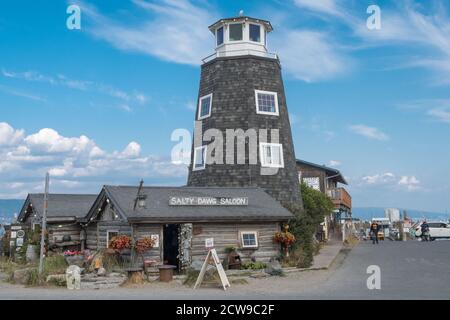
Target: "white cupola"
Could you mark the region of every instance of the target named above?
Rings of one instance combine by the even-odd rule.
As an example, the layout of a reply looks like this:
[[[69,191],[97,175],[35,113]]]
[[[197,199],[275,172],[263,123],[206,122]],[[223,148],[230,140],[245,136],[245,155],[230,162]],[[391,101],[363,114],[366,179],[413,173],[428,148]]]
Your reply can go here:
[[[277,58],[277,56],[273,54],[269,54],[267,50],[267,34],[273,30],[272,26],[269,21],[243,16],[242,11],[240,11],[241,16],[233,18],[222,19],[211,25],[208,29],[215,35],[215,49],[216,53],[211,56],[204,59],[204,61],[214,57],[223,57],[247,55],[253,55],[266,57]]]

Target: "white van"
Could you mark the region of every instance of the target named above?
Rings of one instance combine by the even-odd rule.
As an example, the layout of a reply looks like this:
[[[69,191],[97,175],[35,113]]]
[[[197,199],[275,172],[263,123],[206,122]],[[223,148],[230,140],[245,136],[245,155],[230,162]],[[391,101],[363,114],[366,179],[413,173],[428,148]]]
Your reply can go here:
[[[450,224],[441,222],[429,222],[430,238],[432,240],[443,238],[450,238]],[[419,237],[421,236],[421,224],[420,224],[416,226],[416,236]]]

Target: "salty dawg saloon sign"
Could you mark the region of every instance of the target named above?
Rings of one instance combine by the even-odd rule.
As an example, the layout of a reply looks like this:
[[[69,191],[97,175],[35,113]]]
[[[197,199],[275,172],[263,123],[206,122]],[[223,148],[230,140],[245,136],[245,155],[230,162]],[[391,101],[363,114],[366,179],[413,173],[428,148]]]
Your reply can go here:
[[[248,197],[169,197],[169,205],[172,206],[248,206]]]

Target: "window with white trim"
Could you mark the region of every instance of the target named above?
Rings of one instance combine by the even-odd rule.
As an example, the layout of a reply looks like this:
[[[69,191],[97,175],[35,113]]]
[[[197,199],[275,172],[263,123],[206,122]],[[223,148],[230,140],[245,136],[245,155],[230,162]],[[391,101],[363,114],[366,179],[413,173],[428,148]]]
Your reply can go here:
[[[194,160],[193,169],[194,171],[198,170],[202,170],[205,169],[206,165],[206,156],[207,146],[202,146],[194,149]]]
[[[260,151],[261,165],[264,167],[283,168],[284,166],[283,152],[283,148],[282,144],[270,143],[260,143]]]
[[[199,100],[198,113],[198,120],[201,120],[210,116],[211,115],[212,99],[212,94],[213,93],[209,94],[200,98]]]
[[[108,230],[106,236],[106,247],[109,248],[109,244],[111,240],[115,237],[119,235],[119,231],[117,230]]]
[[[255,90],[256,110],[257,114],[276,115],[280,114],[279,113],[278,106],[278,100],[277,93],[275,92],[265,91],[259,90]]]
[[[243,39],[243,25],[244,24],[240,23],[229,24],[229,41],[242,41]]]
[[[241,237],[241,244],[242,248],[257,248],[258,246],[258,236],[256,231],[243,231],[240,233]]]
[[[219,28],[216,31],[217,46],[221,45],[222,43],[223,45],[224,39],[224,28],[223,26]]]
[[[261,25],[251,24],[249,26],[249,37],[250,41],[261,43]]]

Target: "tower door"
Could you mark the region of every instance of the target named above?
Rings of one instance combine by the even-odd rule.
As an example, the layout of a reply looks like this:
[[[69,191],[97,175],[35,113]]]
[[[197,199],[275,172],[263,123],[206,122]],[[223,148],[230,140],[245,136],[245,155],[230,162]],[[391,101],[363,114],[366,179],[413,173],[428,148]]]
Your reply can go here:
[[[165,264],[173,265],[179,268],[179,224],[165,224],[163,230],[163,259]]]

